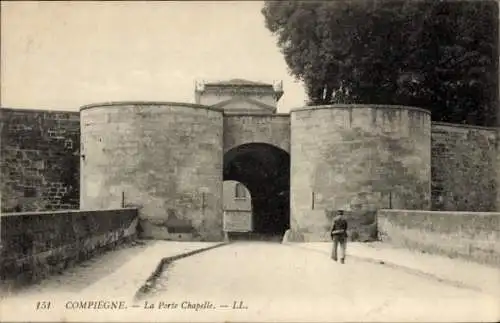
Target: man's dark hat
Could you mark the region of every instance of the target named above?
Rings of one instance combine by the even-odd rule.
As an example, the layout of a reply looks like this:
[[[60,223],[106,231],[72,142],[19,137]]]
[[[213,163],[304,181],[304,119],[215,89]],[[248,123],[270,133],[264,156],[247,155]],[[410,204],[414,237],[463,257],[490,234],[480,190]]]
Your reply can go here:
[[[344,215],[344,210],[337,210],[337,214],[340,215]]]

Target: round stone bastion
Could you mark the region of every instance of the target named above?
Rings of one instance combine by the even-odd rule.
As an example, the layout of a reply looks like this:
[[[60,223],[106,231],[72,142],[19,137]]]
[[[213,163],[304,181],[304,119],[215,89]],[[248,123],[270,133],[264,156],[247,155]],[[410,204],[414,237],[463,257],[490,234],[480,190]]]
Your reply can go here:
[[[125,207],[139,207],[140,221],[139,232],[143,237],[161,239],[218,241],[222,239],[222,177],[223,149],[223,111],[201,105],[167,102],[112,102],[85,106],[80,109],[81,117],[81,209],[105,209]]]
[[[431,124],[430,113],[424,109],[402,106],[378,105],[330,105],[299,108],[291,110],[291,185],[290,189],[291,209],[291,230],[297,233],[324,233],[329,230],[331,219],[328,211],[343,209],[350,211],[375,210],[379,208],[426,209],[430,208]]]

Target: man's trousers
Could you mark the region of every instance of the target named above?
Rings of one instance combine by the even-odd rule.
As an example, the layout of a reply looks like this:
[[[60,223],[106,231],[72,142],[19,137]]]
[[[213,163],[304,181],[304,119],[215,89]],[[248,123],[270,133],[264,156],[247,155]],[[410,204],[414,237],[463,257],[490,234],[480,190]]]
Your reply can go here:
[[[338,255],[341,260],[345,259],[347,238],[343,237],[338,237],[334,236],[333,239],[333,245],[331,257],[333,260],[337,261],[338,257],[337,257]]]

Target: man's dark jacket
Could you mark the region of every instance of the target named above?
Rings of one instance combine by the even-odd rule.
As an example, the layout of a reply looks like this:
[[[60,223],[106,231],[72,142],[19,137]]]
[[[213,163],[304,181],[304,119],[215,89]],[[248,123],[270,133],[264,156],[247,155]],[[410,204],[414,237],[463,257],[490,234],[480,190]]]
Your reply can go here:
[[[346,220],[342,218],[339,218],[334,220],[333,226],[331,231],[331,235],[332,239],[336,238],[345,239],[347,236],[347,226],[348,228],[347,222]],[[342,231],[338,233],[335,233],[333,232],[338,230],[342,230]]]

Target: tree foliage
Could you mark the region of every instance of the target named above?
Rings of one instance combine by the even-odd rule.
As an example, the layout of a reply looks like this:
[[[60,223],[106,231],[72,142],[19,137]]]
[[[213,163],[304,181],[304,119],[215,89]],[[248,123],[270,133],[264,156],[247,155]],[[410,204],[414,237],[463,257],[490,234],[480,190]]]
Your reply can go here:
[[[498,101],[498,4],[494,1],[377,1],[337,0],[333,1],[266,1],[262,10],[267,28],[275,35],[291,74],[304,83],[310,103],[314,105],[340,103],[395,104],[417,106],[431,110],[435,121],[466,123],[491,126],[495,124]]]

